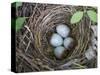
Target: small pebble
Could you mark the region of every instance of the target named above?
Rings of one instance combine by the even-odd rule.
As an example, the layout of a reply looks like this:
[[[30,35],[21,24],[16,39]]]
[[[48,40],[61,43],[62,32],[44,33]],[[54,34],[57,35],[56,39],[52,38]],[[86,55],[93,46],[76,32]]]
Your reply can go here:
[[[90,45],[89,49],[85,52],[85,57],[89,60],[93,59],[96,55],[94,51]]]

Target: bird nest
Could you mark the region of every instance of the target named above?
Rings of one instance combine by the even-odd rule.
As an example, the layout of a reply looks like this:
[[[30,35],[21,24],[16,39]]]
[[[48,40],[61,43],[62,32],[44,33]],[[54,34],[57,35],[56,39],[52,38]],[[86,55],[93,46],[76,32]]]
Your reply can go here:
[[[77,7],[62,5],[56,5],[36,4],[35,3],[34,8],[35,9],[29,10],[33,12],[32,13],[30,17],[29,17],[27,22],[25,23],[23,28],[18,32],[17,31],[16,38],[17,36],[16,41],[16,68],[17,72],[41,71],[52,70],[59,70],[70,69],[83,68],[87,68],[87,66],[83,64],[87,63],[86,62],[86,59],[84,55],[86,50],[87,50],[88,45],[90,40],[90,27],[91,23],[87,16],[84,16],[80,23],[74,24],[72,25],[70,22],[71,17],[76,11],[76,9]],[[68,25],[68,26],[71,30],[70,36],[75,39],[75,47],[73,48],[67,53],[65,58],[61,59],[60,60],[55,57],[53,52],[53,48],[50,44],[50,38],[53,32],[54,34],[55,30],[55,27],[59,24],[64,24]]]

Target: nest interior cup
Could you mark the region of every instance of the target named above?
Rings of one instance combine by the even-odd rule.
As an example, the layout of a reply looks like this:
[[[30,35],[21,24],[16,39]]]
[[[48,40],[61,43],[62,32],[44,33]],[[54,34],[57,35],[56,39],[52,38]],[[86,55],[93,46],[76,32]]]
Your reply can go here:
[[[34,43],[36,50],[39,51],[40,54],[39,54],[41,58],[43,58],[50,62],[53,66],[55,64],[57,66],[58,66],[58,61],[59,63],[59,64],[63,64],[66,59],[67,61],[68,59],[68,58],[72,57],[76,57],[74,56],[79,55],[84,52],[85,49],[83,49],[87,46],[89,34],[88,32],[89,28],[87,24],[90,24],[86,22],[84,25],[82,22],[78,25],[77,26],[73,25],[70,24],[69,21],[70,23],[70,18],[74,11],[72,10],[75,8],[71,7],[71,8],[68,6],[57,6],[57,7],[50,9],[45,10],[43,13],[42,12],[35,24],[33,32],[34,34],[34,38],[35,36],[34,41],[35,39]],[[72,36],[75,40],[75,44],[76,44],[75,48],[70,51],[65,59],[65,60],[61,60],[63,61],[55,59],[54,55],[53,54],[53,49],[49,42],[51,34],[54,32],[55,32],[55,26],[56,28],[57,24],[61,24],[60,23],[68,25],[71,30],[72,35],[71,33],[70,36]],[[82,26],[85,25],[84,27],[81,27],[83,31],[81,31],[80,26]],[[86,38],[81,37],[83,36]],[[84,35],[88,34],[87,35],[87,36]],[[57,63],[57,65],[56,64]]]
[[[16,61],[20,60],[21,61],[28,61],[22,65],[22,67],[26,67],[28,66],[23,66],[28,63],[29,69],[20,71],[19,69],[20,67],[18,66],[16,67],[18,72],[27,71],[37,71],[54,70],[65,69],[69,69],[69,67],[60,67],[67,63],[68,62],[77,58],[81,57],[83,60],[84,53],[86,50],[87,49],[90,38],[90,27],[91,23],[88,17],[86,16],[84,16],[83,21],[82,19],[80,23],[74,24],[72,25],[70,22],[71,16],[76,12],[76,8],[79,6],[63,5],[47,4],[43,4],[35,3],[33,5],[34,7],[31,15],[28,20],[28,21],[24,27],[22,29],[23,35],[20,31],[16,34],[20,35],[20,38],[18,35],[16,39],[20,41],[17,46],[16,55]],[[55,31],[56,30],[56,26],[60,24],[63,24],[68,25],[71,31],[69,36],[70,36],[75,40],[74,43],[75,46],[69,51],[67,53],[64,59],[60,60],[55,57],[53,52],[54,48],[51,46],[49,41],[51,36]],[[28,5],[30,3],[26,3],[27,6],[26,5],[26,9]],[[25,36],[27,41],[21,42],[24,40],[25,40]],[[80,6],[80,8],[83,8],[83,6]],[[23,7],[25,4],[25,3],[23,3]],[[30,8],[31,6],[33,4],[30,4]],[[20,57],[22,58],[24,59],[20,59]],[[19,61],[17,65],[20,63]],[[19,11],[18,14],[20,14]],[[23,40],[21,39],[24,38]]]

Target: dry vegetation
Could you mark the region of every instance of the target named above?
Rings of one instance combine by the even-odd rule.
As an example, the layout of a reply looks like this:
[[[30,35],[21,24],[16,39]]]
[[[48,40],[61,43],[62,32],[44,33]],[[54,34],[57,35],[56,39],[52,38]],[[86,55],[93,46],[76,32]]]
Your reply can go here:
[[[82,10],[86,7],[76,7],[63,5],[39,4],[23,3],[21,7],[18,8],[16,13],[17,17],[28,17],[26,20],[22,29],[16,33],[16,71],[19,72],[24,72],[39,71],[56,70],[76,69],[94,68],[97,67],[97,58],[95,58],[91,60],[87,60],[84,54],[88,47],[89,47],[91,35],[91,29],[90,31],[91,22],[87,16],[85,16],[81,22],[73,25],[70,24],[70,19],[73,13],[78,10]],[[55,28],[58,23],[63,23],[68,25],[71,29],[71,34],[69,35],[75,39],[75,44],[76,44],[75,48],[68,52],[65,58],[61,60],[56,59],[53,53],[53,49],[51,45],[49,44],[49,40],[52,33],[55,32]],[[86,8],[91,8],[89,7],[88,7]]]

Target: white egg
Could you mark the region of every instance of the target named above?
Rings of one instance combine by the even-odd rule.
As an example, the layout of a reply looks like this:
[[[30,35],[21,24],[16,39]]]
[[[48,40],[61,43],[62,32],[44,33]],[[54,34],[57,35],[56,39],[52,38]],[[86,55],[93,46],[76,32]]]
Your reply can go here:
[[[61,59],[63,54],[65,50],[66,49],[62,46],[59,46],[54,49],[54,53],[56,57],[56,58]]]
[[[64,38],[68,36],[70,32],[70,28],[66,25],[62,24],[59,24],[56,28],[57,33],[63,37],[64,37]]]
[[[63,39],[59,34],[55,33],[51,36],[50,43],[51,45],[55,47],[58,46],[62,45],[63,43]]]
[[[74,40],[70,37],[68,37],[64,39],[64,46],[67,50],[68,49],[73,46],[73,42]]]

